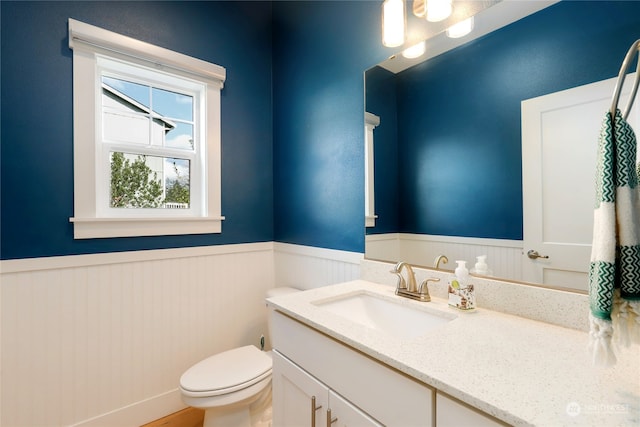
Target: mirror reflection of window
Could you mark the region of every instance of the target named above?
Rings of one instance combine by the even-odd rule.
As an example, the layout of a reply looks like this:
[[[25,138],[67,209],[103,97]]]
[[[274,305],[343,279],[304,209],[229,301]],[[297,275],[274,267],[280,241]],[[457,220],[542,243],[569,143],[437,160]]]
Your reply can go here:
[[[372,113],[365,112],[365,227],[374,227],[377,216],[375,213],[375,203],[374,196],[375,192],[374,167],[374,130],[380,123],[380,118]]]

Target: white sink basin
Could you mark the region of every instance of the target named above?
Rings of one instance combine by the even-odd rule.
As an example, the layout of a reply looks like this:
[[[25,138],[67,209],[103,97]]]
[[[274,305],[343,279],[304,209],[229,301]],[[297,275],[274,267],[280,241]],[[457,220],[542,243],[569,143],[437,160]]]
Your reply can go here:
[[[313,304],[342,317],[357,323],[396,337],[408,339],[420,336],[433,329],[443,325],[456,318],[455,314],[425,307],[424,310],[408,306],[388,299],[364,292],[349,294],[342,297],[313,302]]]

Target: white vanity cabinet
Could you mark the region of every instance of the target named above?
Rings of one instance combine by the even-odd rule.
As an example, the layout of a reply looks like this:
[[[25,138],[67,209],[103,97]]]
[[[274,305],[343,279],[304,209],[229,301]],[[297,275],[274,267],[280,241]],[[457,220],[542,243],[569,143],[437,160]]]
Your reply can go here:
[[[383,426],[364,413],[280,354],[274,350],[273,355],[273,425],[280,427],[299,427],[303,426],[320,427],[330,426],[335,427],[361,426],[366,427],[378,427]]]
[[[436,427],[458,427],[463,426],[486,427],[500,427],[508,425],[498,420],[487,415],[465,404],[442,393],[437,392],[436,401]]]
[[[273,382],[273,413],[274,427],[296,426],[312,426],[311,406],[314,395],[316,407],[323,406],[315,412],[315,426],[377,426],[381,425],[432,426],[435,420],[434,405],[435,394],[433,389],[326,335],[276,311],[272,313],[272,340],[274,349]],[[333,423],[327,423],[327,409],[331,409],[331,417],[338,419]]]

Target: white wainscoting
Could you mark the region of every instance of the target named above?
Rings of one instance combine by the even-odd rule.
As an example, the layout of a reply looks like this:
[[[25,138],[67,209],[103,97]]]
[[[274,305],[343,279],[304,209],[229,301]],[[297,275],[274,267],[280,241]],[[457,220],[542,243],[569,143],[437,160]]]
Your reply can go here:
[[[487,263],[493,272],[494,276],[514,280],[522,280],[522,241],[444,236],[414,234],[390,233],[391,234],[366,235],[365,250],[367,258],[376,260],[395,261],[404,261],[414,265],[419,265],[432,267],[436,257],[443,254],[448,257],[449,263],[440,267],[451,270],[456,267],[455,260],[466,260],[468,269],[473,268],[478,255],[487,255]]]
[[[336,250],[308,247],[275,242],[275,278],[276,286],[287,286],[302,289],[310,289],[360,278],[360,265],[364,254]]]
[[[363,255],[266,242],[260,243],[1,261],[0,306],[1,401],[0,426],[137,426],[183,408],[177,386],[180,375],[192,364],[212,354],[241,345],[258,344],[261,334],[266,333],[265,292],[277,284],[308,288],[359,277],[359,262],[356,269],[353,261]],[[276,274],[276,265],[287,270]]]

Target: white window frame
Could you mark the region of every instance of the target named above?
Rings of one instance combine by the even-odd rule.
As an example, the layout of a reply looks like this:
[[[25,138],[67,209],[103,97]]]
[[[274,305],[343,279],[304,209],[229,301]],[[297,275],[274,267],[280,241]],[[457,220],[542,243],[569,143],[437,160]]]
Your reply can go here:
[[[365,112],[365,227],[375,227],[377,215],[375,214],[374,185],[374,130],[380,123],[380,117],[369,112]]]
[[[70,220],[74,225],[74,239],[167,235],[220,233],[223,217],[221,213],[221,148],[220,92],[226,78],[226,68],[75,20],[69,18],[69,46],[73,51],[74,153],[74,215]],[[123,215],[107,214],[100,206],[99,197],[104,197],[104,191],[99,185],[104,185],[104,162],[101,144],[102,139],[100,126],[102,98],[99,62],[101,58],[125,62],[190,80],[203,87],[200,107],[204,113],[200,131],[204,139],[198,162],[202,169],[198,183],[194,183],[192,197],[197,197],[196,208],[187,212],[177,209],[162,209],[152,210],[122,209]]]

